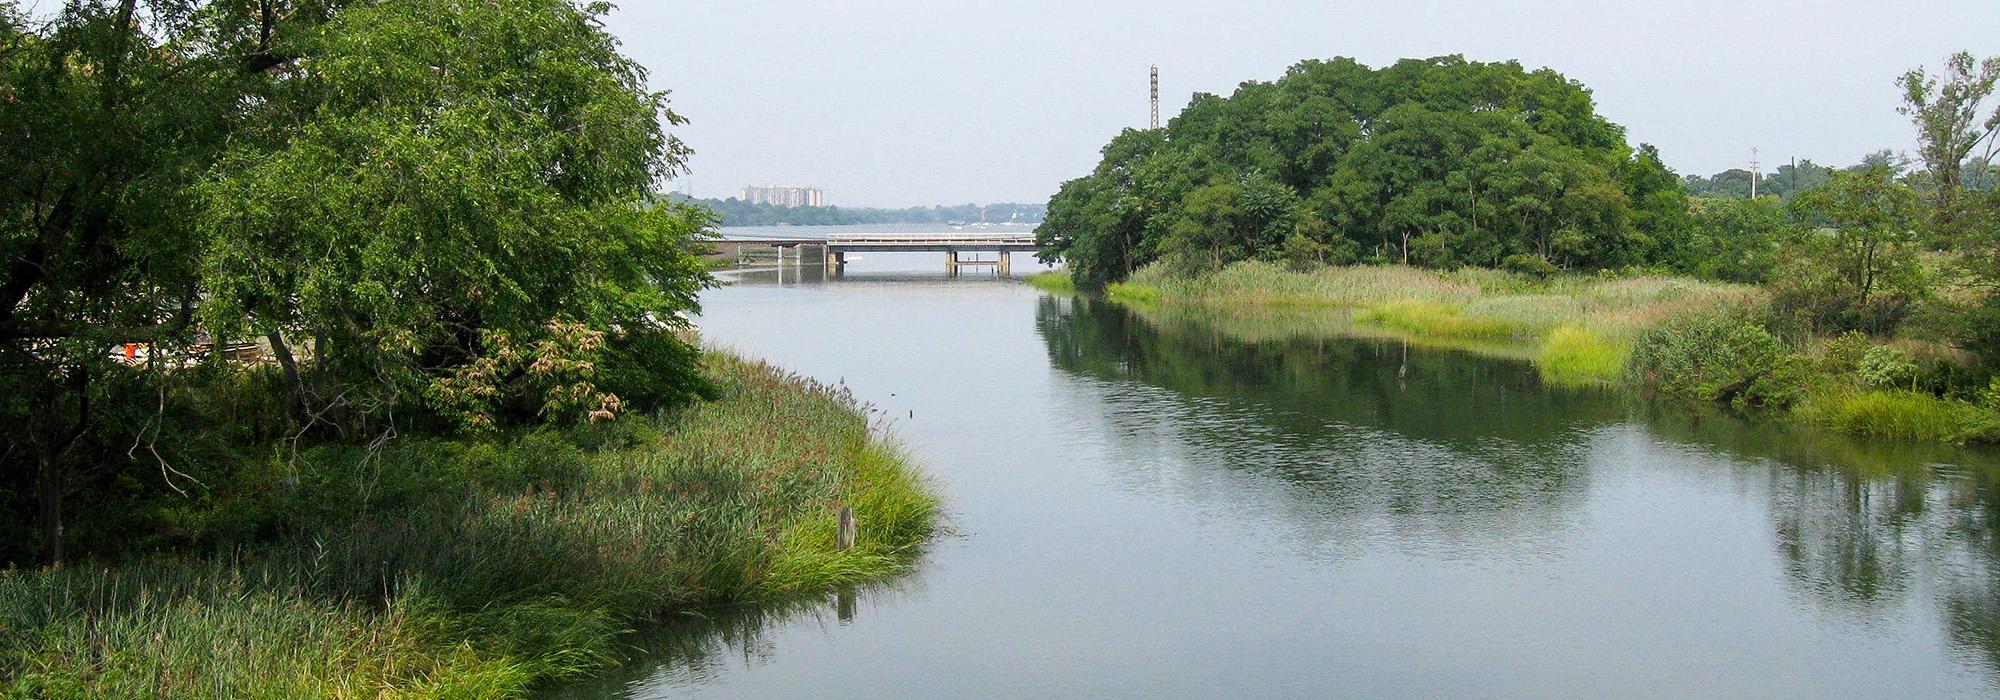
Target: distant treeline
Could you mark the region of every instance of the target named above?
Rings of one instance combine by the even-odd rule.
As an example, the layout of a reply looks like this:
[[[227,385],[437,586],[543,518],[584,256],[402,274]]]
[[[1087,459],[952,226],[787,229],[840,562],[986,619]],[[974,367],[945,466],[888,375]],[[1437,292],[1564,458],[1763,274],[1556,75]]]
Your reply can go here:
[[[1755,177],[1757,194],[1789,199],[1792,194],[1805,191],[1830,180],[1836,172],[1861,172],[1880,167],[1922,189],[1931,186],[1928,171],[1912,171],[1916,164],[1908,156],[1886,149],[1865,155],[1858,164],[1839,169],[1818,164],[1809,159],[1779,165],[1771,172]],[[1747,169],[1736,168],[1723,171],[1710,176],[1688,175],[1683,178],[1688,196],[1724,199],[1750,199],[1753,174]],[[2000,164],[1990,163],[1982,156],[1973,156],[1963,167],[1964,186],[1977,190],[1990,190],[2000,179]]]
[[[897,209],[822,207],[790,207],[747,202],[733,197],[727,199],[691,198],[672,192],[669,197],[682,201],[689,201],[709,207],[719,214],[723,226],[894,224],[911,224],[986,221],[996,223],[1011,221],[1023,223],[1039,223],[1045,216],[1047,205],[1042,203],[998,203],[987,205],[969,204]]]

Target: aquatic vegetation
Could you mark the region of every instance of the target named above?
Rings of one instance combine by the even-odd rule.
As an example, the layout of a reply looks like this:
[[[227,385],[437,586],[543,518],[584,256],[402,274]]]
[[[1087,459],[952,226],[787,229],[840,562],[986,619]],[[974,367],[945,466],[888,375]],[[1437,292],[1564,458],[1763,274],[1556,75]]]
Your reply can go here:
[[[1354,316],[1357,322],[1377,325],[1418,335],[1443,338],[1486,339],[1515,337],[1521,334],[1518,326],[1499,319],[1464,314],[1459,306],[1424,300],[1401,300],[1374,305],[1358,311]]]
[[[1537,367],[1545,378],[1560,383],[1613,382],[1623,377],[1630,352],[1629,346],[1608,341],[1598,333],[1575,325],[1564,325],[1551,332],[1540,348],[1535,360]]]
[[[1961,443],[1974,442],[2000,442],[2000,413],[1971,402],[1941,398],[1928,394],[1899,389],[1881,390],[1848,390],[1834,389],[1814,392],[1801,401],[1794,413],[1802,420],[1849,433],[1916,441]]]
[[[200,697],[511,696],[544,679],[572,676],[616,661],[619,635],[635,623],[708,607],[756,601],[879,577],[905,567],[935,525],[935,496],[902,455],[875,437],[848,392],[714,352],[706,362],[724,396],[671,414],[558,431],[546,429],[482,440],[409,439],[370,455],[357,448],[324,447],[275,457],[267,480],[234,485],[192,523],[198,545],[179,553],[0,576],[0,695],[39,697]],[[834,550],[835,512],[852,506],[860,524],[856,548]]]
[[[1070,293],[1075,291],[1073,280],[1068,270],[1057,269],[1034,273],[1023,278],[1023,282],[1042,290],[1054,293]]]
[[[1241,325],[1263,318],[1246,310],[1283,314],[1252,332],[1263,337],[1306,334],[1377,335],[1501,356],[1532,358],[1545,380],[1561,383],[1632,383],[1685,399],[1780,411],[1803,422],[1844,432],[1921,441],[2000,442],[2000,397],[1991,408],[1961,389],[1969,380],[1982,387],[1988,379],[1965,368],[1973,364],[1967,354],[1933,342],[1875,339],[1858,333],[1795,341],[1782,340],[1763,325],[1768,296],[1756,287],[1659,276],[1571,275],[1539,276],[1494,269],[1425,270],[1399,266],[1326,267],[1297,271],[1266,262],[1247,260],[1201,275],[1175,275],[1159,264],[1143,268],[1125,282],[1106,285],[1112,299],[1210,316],[1219,308],[1232,309],[1216,322]]]

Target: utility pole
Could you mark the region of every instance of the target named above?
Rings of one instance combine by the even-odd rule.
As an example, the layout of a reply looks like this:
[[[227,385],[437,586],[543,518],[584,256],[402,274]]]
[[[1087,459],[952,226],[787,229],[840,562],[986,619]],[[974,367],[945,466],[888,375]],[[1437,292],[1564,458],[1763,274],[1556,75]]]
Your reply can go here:
[[[1151,67],[1151,105],[1150,128],[1155,129],[1160,128],[1159,107],[1159,70],[1156,64]]]
[[[1753,146],[1751,150],[1750,170],[1752,175],[1750,197],[1753,201],[1757,196],[1758,188],[1758,182],[1761,176],[1759,168],[1760,164],[1758,160],[1758,148]]]

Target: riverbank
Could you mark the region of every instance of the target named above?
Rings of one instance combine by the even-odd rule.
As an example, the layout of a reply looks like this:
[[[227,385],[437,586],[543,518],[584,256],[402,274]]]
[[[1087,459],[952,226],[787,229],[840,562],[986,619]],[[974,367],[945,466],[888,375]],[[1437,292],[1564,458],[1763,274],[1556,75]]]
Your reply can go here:
[[[0,572],[0,693],[12,697],[505,697],[610,664],[621,655],[620,635],[636,625],[730,605],[780,599],[888,575],[908,566],[935,526],[936,498],[899,451],[870,434],[864,412],[844,390],[713,351],[706,362],[721,397],[669,414],[560,431],[542,430],[479,440],[403,439],[372,455],[356,448],[317,448],[270,456],[262,475],[182,516],[199,541],[239,544],[52,570]],[[857,546],[836,552],[836,512],[851,505],[859,522]]]
[[[1761,325],[1769,296],[1758,287],[1661,276],[1556,276],[1545,279],[1495,270],[1432,271],[1398,266],[1326,267],[1300,272],[1253,260],[1195,277],[1174,276],[1154,265],[1104,289],[1107,297],[1133,306],[1246,309],[1321,310],[1344,317],[1335,332],[1382,335],[1532,361],[1546,380],[1561,384],[1620,384],[1772,414],[1844,432],[1923,442],[2000,443],[2000,385],[1965,381],[1966,357],[1940,343],[1850,336],[1801,338],[1785,343]],[[1031,284],[1057,293],[1074,289],[1066,274],[1056,271],[1028,279]]]

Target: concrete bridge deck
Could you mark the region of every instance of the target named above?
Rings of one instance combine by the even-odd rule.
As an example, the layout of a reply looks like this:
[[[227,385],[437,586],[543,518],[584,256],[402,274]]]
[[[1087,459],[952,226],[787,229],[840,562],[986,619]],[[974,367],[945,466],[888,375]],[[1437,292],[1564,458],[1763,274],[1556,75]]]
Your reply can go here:
[[[1010,266],[1010,254],[1016,252],[1033,252],[1038,249],[1032,232],[1006,232],[997,234],[927,233],[870,233],[837,235],[823,238],[737,237],[714,241],[718,247],[733,247],[740,259],[744,247],[769,247],[777,249],[779,263],[784,265],[787,249],[793,252],[791,258],[799,264],[805,264],[803,247],[820,248],[822,264],[836,269],[845,263],[845,254],[852,252],[945,252],[947,270],[955,273],[961,265],[994,265],[1001,274],[1008,274]],[[964,259],[960,253],[989,253],[998,253],[995,260]]]

